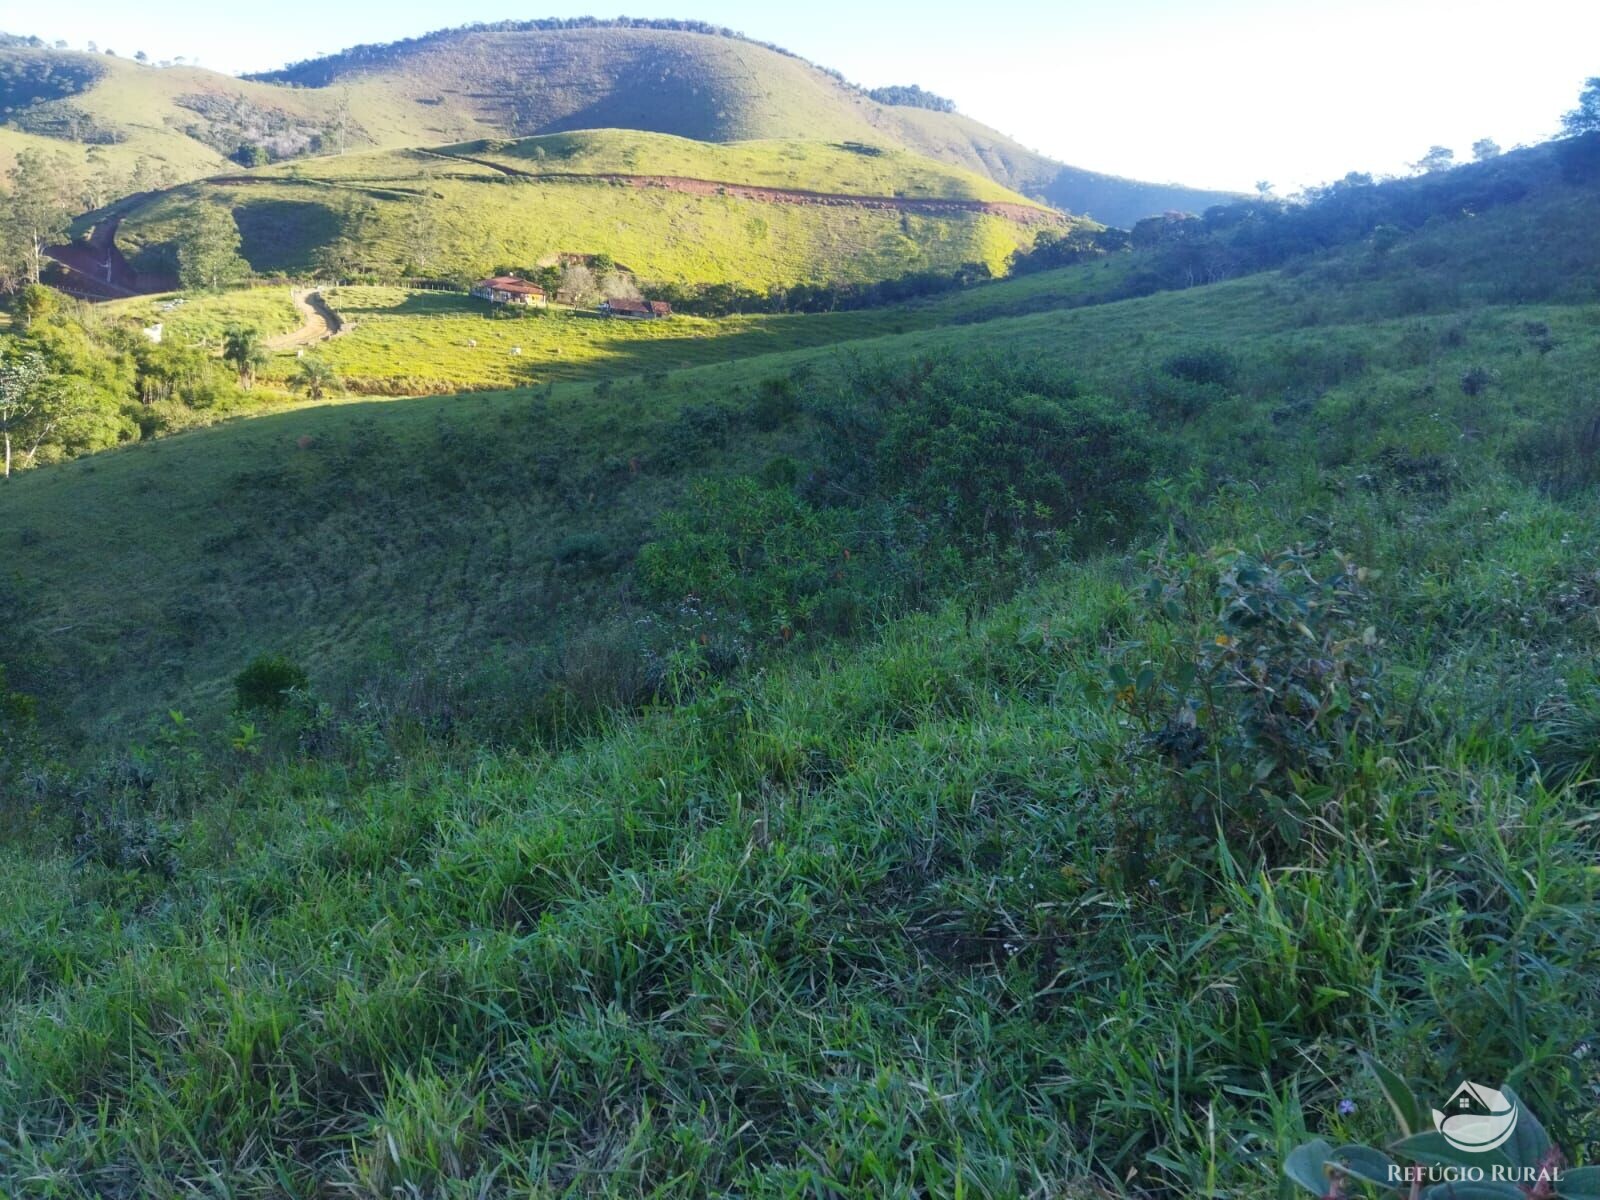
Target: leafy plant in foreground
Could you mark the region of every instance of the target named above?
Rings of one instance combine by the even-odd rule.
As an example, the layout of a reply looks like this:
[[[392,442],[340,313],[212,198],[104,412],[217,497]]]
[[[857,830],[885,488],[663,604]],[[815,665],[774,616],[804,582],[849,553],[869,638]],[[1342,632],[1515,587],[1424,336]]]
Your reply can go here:
[[[1290,1179],[1315,1195],[1332,1200],[1375,1189],[1379,1195],[1405,1195],[1414,1200],[1525,1200],[1530,1197],[1587,1200],[1600,1196],[1600,1166],[1565,1169],[1566,1158],[1534,1115],[1509,1086],[1499,1090],[1519,1110],[1512,1135],[1499,1148],[1483,1151],[1458,1150],[1442,1133],[1432,1129],[1428,1113],[1402,1078],[1370,1057],[1364,1056],[1388,1102],[1400,1135],[1383,1150],[1360,1144],[1333,1145],[1319,1138],[1296,1147],[1285,1159],[1284,1172]]]

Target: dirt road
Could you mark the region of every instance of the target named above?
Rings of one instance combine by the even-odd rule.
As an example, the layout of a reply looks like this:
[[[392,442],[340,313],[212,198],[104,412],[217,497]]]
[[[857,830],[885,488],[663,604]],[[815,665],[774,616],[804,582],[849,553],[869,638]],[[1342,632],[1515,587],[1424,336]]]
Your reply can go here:
[[[315,344],[338,335],[344,328],[344,321],[327,303],[319,291],[308,289],[293,289],[291,299],[303,318],[303,324],[295,330],[266,340],[265,345],[268,350],[279,351]]]

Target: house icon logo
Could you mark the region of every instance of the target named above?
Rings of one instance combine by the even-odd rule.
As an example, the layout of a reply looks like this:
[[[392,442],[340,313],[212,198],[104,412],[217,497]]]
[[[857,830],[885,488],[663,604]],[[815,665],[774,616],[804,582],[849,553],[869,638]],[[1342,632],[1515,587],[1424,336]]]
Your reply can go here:
[[[1501,1092],[1469,1081],[1460,1084],[1442,1111],[1435,1109],[1432,1113],[1436,1129],[1454,1149],[1470,1152],[1485,1152],[1498,1148],[1510,1138],[1517,1124],[1518,1112],[1516,1104]]]

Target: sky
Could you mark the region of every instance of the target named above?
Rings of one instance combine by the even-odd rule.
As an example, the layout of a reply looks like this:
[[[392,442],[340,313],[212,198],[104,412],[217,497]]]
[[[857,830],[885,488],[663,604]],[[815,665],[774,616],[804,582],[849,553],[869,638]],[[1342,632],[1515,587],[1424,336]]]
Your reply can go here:
[[[787,48],[867,86],[913,82],[954,100],[963,112],[1064,163],[1148,180],[1247,191],[1266,180],[1283,195],[1357,170],[1398,174],[1436,143],[1467,156],[1473,142],[1488,136],[1505,147],[1549,138],[1588,77],[1600,74],[1600,0],[1113,0],[1017,0],[985,5],[966,0],[814,0],[782,4],[727,0],[629,0],[627,15],[686,17],[714,22]],[[581,0],[455,0],[448,7],[422,0],[280,0],[252,6],[228,0],[78,0],[47,7],[0,0],[0,29],[164,59],[182,56],[228,73],[263,70],[358,43],[388,41],[462,23],[548,16],[613,15]]]

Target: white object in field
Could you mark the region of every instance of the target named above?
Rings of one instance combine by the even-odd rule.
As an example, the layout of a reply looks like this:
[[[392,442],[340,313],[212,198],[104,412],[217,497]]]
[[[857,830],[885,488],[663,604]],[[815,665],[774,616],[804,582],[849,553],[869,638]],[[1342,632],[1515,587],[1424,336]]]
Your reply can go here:
[[[155,344],[162,343],[164,323],[158,322],[151,326],[142,328],[142,331],[145,337]]]

